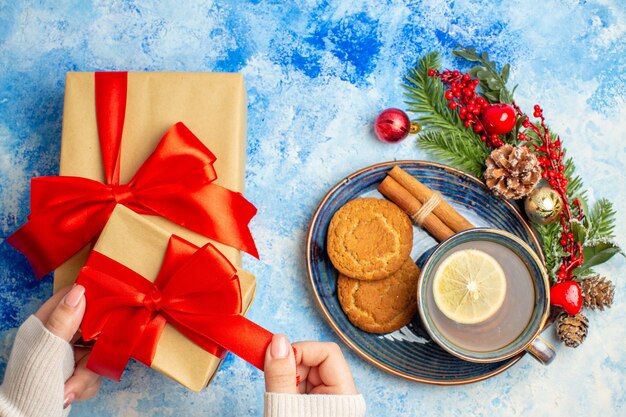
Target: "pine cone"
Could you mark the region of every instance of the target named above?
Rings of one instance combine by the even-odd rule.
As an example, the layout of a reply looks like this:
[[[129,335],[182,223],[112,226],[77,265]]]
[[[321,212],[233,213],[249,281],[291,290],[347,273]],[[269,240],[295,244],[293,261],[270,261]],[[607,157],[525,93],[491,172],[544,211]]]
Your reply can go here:
[[[556,326],[558,338],[567,346],[575,348],[582,344],[586,337],[588,332],[588,318],[581,313],[574,316],[569,315],[564,312],[558,316]]]
[[[518,199],[523,197],[532,191],[541,178],[541,170],[536,155],[525,146],[514,147],[510,144],[506,144],[493,150],[485,163],[487,167],[484,176],[487,186],[495,193],[500,196],[507,198]]]
[[[613,301],[615,288],[613,283],[609,280],[602,276],[596,275],[597,276],[577,280],[581,288],[583,300],[583,306],[587,308],[603,310],[606,307],[611,307]]]

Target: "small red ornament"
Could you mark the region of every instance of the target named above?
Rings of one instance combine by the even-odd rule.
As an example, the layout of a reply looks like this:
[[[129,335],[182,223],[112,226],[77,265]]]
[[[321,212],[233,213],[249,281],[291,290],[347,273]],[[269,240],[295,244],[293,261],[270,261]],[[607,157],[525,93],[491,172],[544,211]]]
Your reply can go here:
[[[387,143],[396,143],[405,139],[411,131],[411,123],[406,113],[400,109],[394,108],[389,108],[380,113],[375,122],[375,133],[380,140]]]
[[[561,307],[570,315],[575,315],[579,313],[582,307],[582,302],[583,304],[581,289],[578,283],[574,281],[566,281],[553,285],[550,290],[550,296],[551,304],[557,306]]]
[[[514,108],[507,104],[498,103],[491,105],[484,110],[481,119],[485,129],[490,133],[499,135],[511,132],[516,122],[516,117]]]

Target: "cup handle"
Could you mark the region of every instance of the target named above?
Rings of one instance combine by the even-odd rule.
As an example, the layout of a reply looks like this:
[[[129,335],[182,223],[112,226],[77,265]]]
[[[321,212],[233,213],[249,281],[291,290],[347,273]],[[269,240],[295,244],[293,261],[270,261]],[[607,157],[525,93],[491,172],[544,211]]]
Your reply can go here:
[[[544,365],[548,365],[554,360],[556,356],[556,352],[552,346],[542,338],[538,335],[527,348],[526,351],[532,355],[535,359]]]

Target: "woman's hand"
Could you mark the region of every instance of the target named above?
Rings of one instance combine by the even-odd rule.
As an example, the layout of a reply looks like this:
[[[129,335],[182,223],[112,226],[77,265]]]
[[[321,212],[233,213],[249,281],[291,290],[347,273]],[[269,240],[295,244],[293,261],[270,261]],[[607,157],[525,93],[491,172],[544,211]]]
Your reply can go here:
[[[265,365],[266,392],[300,394],[358,394],[348,365],[337,343],[323,342],[298,342],[290,345],[286,336],[278,334],[273,336],[272,341],[266,352]]]
[[[84,294],[84,287],[78,285],[65,288],[59,291],[42,305],[35,315],[51,333],[70,343],[78,339],[78,330],[84,314],[86,304]],[[86,368],[90,350],[83,348],[74,348],[75,369],[73,375],[65,382],[64,391],[64,404],[65,408],[75,401],[88,399],[94,397],[98,392],[101,382],[100,377]]]

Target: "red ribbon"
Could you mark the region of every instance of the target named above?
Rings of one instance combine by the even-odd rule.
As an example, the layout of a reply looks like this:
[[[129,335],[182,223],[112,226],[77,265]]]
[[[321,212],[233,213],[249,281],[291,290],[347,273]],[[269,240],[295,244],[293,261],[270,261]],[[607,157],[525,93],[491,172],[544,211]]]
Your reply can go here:
[[[95,73],[96,112],[100,144],[105,174],[105,184],[82,177],[55,176],[33,178],[31,184],[31,213],[28,217],[28,222],[7,239],[12,246],[27,256],[37,276],[40,277],[53,270],[98,236],[116,204],[123,204],[138,213],[162,216],[184,227],[258,257],[258,253],[247,225],[256,212],[256,208],[240,194],[214,184],[217,177],[213,164],[216,158],[182,122],[176,123],[164,135],[155,149],[128,184],[120,184],[120,165],[121,143],[125,114],[127,90],[127,72]]]
[[[87,366],[96,373],[115,380],[119,380],[127,362],[132,356],[150,367],[162,331],[166,323],[170,323],[193,342],[218,357],[223,357],[227,349],[263,371],[266,348],[271,341],[272,334],[241,315],[242,304],[239,280],[234,267],[214,246],[208,244],[200,249],[179,237],[172,236],[160,271],[154,283],[120,263],[96,251],[92,251],[76,282],[86,288],[85,294],[87,307],[82,324],[82,337],[86,340],[96,340]]]

